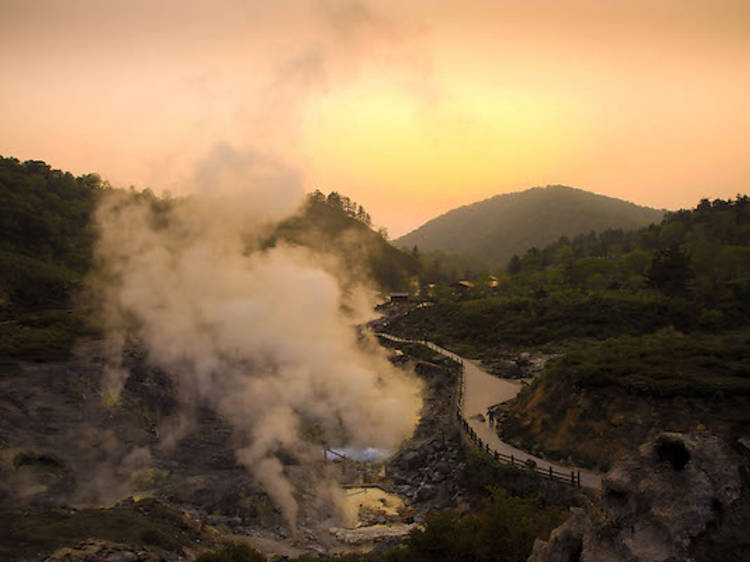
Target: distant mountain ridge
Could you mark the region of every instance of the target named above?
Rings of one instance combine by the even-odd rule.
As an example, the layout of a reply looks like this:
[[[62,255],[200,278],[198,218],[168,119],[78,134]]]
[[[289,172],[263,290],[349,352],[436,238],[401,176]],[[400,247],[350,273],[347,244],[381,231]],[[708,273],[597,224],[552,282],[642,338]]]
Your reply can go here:
[[[665,211],[637,205],[623,200],[561,185],[543,187],[535,187],[524,191],[500,195],[452,210],[429,221],[415,230],[394,241],[397,247],[416,247],[425,251],[439,250],[450,253],[465,255],[497,265],[506,263],[514,254],[522,254],[532,247],[541,247],[557,240],[561,235],[570,236],[609,229],[637,229],[662,220]]]

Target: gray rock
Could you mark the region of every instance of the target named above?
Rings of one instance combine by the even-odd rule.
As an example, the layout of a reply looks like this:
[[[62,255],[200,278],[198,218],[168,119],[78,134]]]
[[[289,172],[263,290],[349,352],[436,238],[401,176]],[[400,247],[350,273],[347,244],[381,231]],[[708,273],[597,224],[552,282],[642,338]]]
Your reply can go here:
[[[565,523],[552,532],[548,542],[537,539],[534,544],[533,552],[527,562],[568,562],[581,559],[581,555],[583,548],[583,536],[590,531],[591,523],[581,509],[576,511]]]
[[[422,502],[427,501],[435,497],[437,493],[437,491],[435,487],[429,484],[425,484],[417,490],[415,498],[417,502]]]
[[[453,468],[451,464],[448,462],[438,462],[435,467],[436,471],[444,475],[450,474]]]
[[[613,562],[662,562],[684,560],[734,560],[736,553],[750,552],[750,541],[747,531],[750,526],[750,488],[740,474],[750,468],[750,459],[737,454],[718,438],[704,433],[688,435],[665,433],[644,444],[636,455],[618,464],[603,480],[602,513],[576,514],[553,532],[548,542],[537,541],[528,562],[556,562],[566,560]]]
[[[396,474],[392,476],[392,480],[395,485],[400,486],[408,484],[409,481],[408,478],[403,475],[399,474]]]
[[[500,376],[506,378],[510,378],[515,379],[523,377],[524,374],[523,371],[517,362],[513,361],[502,361],[497,367],[497,371]]]
[[[425,459],[424,455],[419,451],[408,451],[401,457],[400,461],[400,465],[402,466],[407,470],[414,470],[423,464]]]

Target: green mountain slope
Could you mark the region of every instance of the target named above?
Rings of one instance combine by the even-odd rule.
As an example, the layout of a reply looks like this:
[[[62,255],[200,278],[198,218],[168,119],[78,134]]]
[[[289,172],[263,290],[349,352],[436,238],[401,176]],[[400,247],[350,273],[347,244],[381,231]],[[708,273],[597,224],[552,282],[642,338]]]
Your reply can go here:
[[[387,291],[408,290],[410,279],[419,273],[420,263],[415,257],[392,246],[380,235],[371,229],[367,221],[363,220],[331,198],[325,199],[313,193],[308,199],[302,212],[282,222],[274,235],[274,239],[308,247],[318,252],[335,254],[341,259],[349,275],[360,280],[372,280],[381,289]]]
[[[42,161],[21,161],[0,156],[0,364],[4,357],[47,360],[66,357],[74,340],[84,329],[88,315],[73,307],[74,294],[86,301],[83,281],[93,266],[93,247],[96,233],[91,226],[91,216],[101,195],[110,188],[93,174],[76,177],[69,173],[53,169]],[[294,216],[281,223],[267,245],[273,245],[278,240],[309,247],[322,254],[338,254],[352,280],[370,280],[382,290],[405,290],[420,268],[416,258],[393,247],[369,226],[369,215],[347,197],[334,194],[327,199],[317,192],[309,197],[306,205]],[[140,192],[132,190],[132,197],[144,198],[168,213],[172,200],[161,199],[148,190]]]
[[[16,158],[0,158],[0,272],[0,315],[42,308],[67,306],[69,291],[89,268],[92,257],[93,231],[89,228],[90,216],[102,187],[99,177],[95,175],[76,177],[69,173],[51,169],[45,162],[35,161],[19,162]]]
[[[538,187],[521,192],[501,195],[453,210],[432,220],[394,242],[399,247],[418,247],[420,251],[441,250],[445,252],[461,254],[495,264],[505,263],[512,255],[522,253],[532,247],[544,246],[564,235],[568,236],[611,228],[634,229],[660,221],[665,212],[566,186],[548,186],[544,188]]]
[[[750,197],[740,194],[733,200],[702,200],[696,208],[668,213],[660,223],[629,232],[616,229],[564,239],[511,260],[495,291],[439,292],[432,306],[416,308],[390,322],[387,330],[398,336],[422,335],[452,350],[500,365],[500,371],[529,364],[521,352],[543,352],[553,357],[507,412],[499,431],[505,440],[528,450],[536,448],[554,460],[572,458],[576,464],[607,470],[621,454],[635,451],[643,441],[662,431],[686,432],[707,430],[733,440],[750,432],[750,282]]]

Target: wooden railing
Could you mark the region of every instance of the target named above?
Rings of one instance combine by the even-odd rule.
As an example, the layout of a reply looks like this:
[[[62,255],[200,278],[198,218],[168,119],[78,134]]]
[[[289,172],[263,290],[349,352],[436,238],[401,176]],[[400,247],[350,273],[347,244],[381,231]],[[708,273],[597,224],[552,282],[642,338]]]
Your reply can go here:
[[[512,455],[507,454],[494,450],[479,437],[462,414],[460,408],[457,408],[457,420],[459,424],[465,432],[468,439],[476,445],[480,451],[485,453],[498,462],[504,463],[520,469],[524,469],[532,471],[550,480],[556,481],[572,485],[577,487],[581,487],[581,479],[579,471],[570,471],[570,473],[558,470],[551,465],[546,468],[541,467],[534,461],[525,461]]]
[[[508,464],[519,469],[527,470],[548,479],[581,488],[581,471],[562,471],[550,465],[546,468],[540,466],[534,461],[529,459],[525,460],[494,450],[478,436],[467,420],[463,417],[464,393],[464,360],[456,354],[438,346],[428,340],[410,340],[384,334],[377,334],[390,340],[423,345],[451,359],[459,364],[459,380],[456,404],[456,420],[470,442],[477,446],[480,451],[485,453],[498,462]]]

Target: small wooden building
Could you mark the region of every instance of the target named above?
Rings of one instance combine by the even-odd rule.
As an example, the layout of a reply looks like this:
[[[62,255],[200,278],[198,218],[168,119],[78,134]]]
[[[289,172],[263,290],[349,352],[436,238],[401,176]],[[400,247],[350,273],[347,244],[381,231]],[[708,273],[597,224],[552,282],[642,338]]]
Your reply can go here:
[[[466,294],[474,287],[473,283],[465,280],[461,280],[453,283],[450,285],[453,290],[453,295],[462,295]]]

